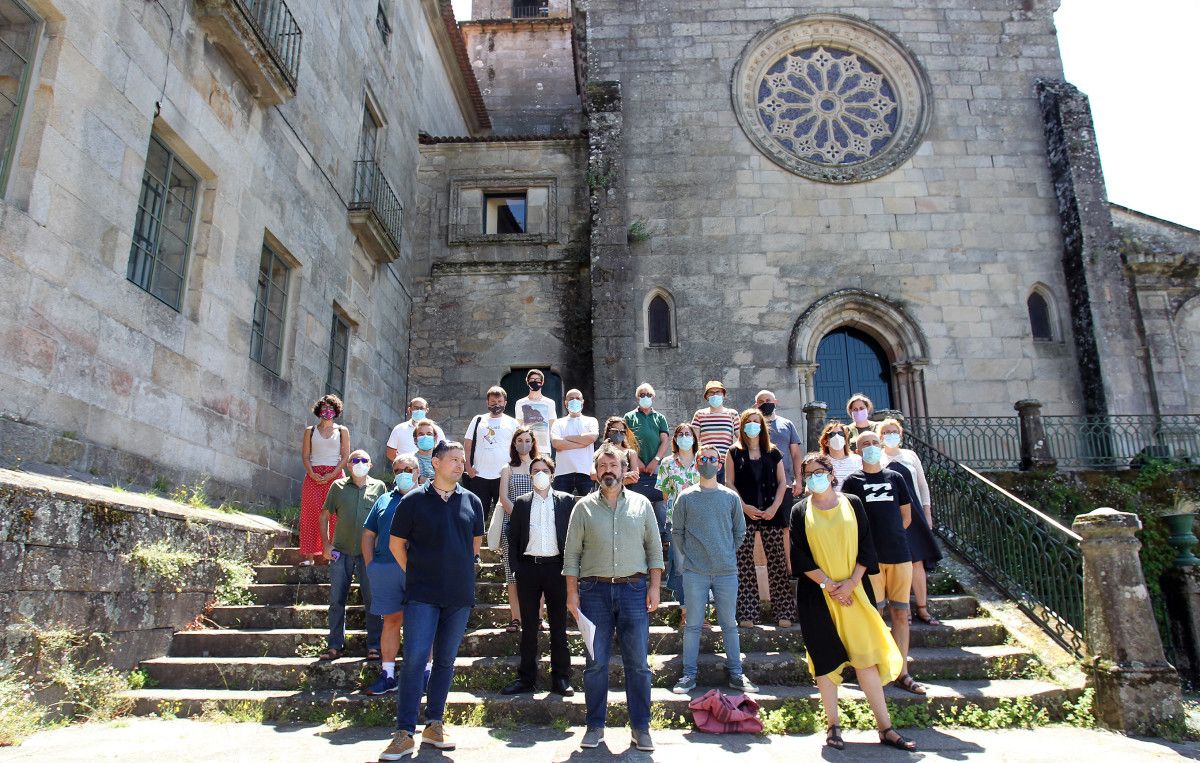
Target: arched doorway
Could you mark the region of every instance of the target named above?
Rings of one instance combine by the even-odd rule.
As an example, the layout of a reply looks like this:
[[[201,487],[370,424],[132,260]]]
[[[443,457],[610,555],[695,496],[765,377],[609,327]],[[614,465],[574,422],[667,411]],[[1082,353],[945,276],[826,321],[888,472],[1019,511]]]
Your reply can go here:
[[[871,336],[855,328],[843,327],[827,333],[819,343],[816,355],[817,369],[814,379],[814,391],[817,399],[828,403],[831,414],[840,413],[842,404],[855,392],[861,392],[869,397],[877,409],[891,408],[891,380],[890,365],[882,348]]]

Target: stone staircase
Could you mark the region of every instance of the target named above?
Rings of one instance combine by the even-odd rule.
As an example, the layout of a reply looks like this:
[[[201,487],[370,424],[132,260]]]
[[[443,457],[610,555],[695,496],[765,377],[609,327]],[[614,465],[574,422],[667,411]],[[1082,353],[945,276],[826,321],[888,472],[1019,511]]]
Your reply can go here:
[[[394,695],[372,698],[360,692],[377,674],[378,664],[353,656],[322,664],[313,656],[325,647],[329,571],[323,567],[296,567],[298,549],[275,548],[268,564],[257,566],[253,605],[215,607],[208,615],[212,628],[175,633],[168,656],[141,663],[155,687],[129,692],[137,713],[196,714],[216,703],[263,703],[266,718],[313,718],[351,703],[379,703],[394,706]],[[1028,697],[1054,711],[1079,691],[1034,677],[1045,673],[1032,653],[1014,643],[1001,623],[991,618],[943,572],[931,576],[931,589],[952,592],[930,597],[931,610],[944,624],[935,628],[916,622],[912,628],[911,673],[929,688],[926,699],[889,687],[888,699],[898,705],[928,702],[932,709],[971,703],[987,708],[1006,698]],[[478,601],[461,648],[448,705],[447,720],[469,717],[490,724],[509,719],[529,723],[567,722],[581,726],[585,711],[582,691],[583,647],[576,631],[570,634],[576,696],[566,699],[544,693],[504,698],[497,691],[516,676],[519,634],[504,632],[509,618],[499,557],[486,549],[477,587]],[[790,701],[819,702],[818,694],[807,672],[799,629],[761,625],[741,630],[745,672],[762,690],[755,697],[766,710]],[[682,673],[679,607],[664,587],[664,605],[650,618],[650,664],[653,675],[652,703],[661,718],[685,717],[689,698],[669,692]],[[697,694],[725,684],[724,656],[717,626],[703,631]],[[364,611],[355,586],[347,616],[347,654],[365,654]],[[610,664],[610,725],[625,719],[620,658]],[[548,686],[548,657],[543,656],[542,687]],[[854,700],[863,696],[849,686],[842,695]],[[548,655],[548,634],[541,634],[542,654]]]

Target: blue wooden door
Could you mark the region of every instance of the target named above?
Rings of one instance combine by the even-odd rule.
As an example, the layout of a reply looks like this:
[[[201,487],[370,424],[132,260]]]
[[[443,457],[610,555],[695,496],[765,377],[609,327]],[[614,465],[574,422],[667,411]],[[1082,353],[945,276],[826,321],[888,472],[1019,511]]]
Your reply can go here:
[[[841,415],[846,401],[855,392],[866,394],[878,409],[891,408],[890,389],[890,366],[882,349],[869,335],[855,329],[844,328],[833,331],[824,337],[818,347],[816,360],[819,366],[814,379],[815,399],[827,403],[831,415]]]

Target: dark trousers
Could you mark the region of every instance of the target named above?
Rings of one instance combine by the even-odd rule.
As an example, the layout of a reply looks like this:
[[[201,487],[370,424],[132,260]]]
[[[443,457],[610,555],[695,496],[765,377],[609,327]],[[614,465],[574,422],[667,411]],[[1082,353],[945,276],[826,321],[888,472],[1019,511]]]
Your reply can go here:
[[[588,474],[576,473],[557,475],[553,480],[553,489],[569,493],[578,497],[583,497],[594,490],[595,484]]]
[[[478,497],[483,505],[485,516],[490,518],[491,511],[498,501],[500,481],[499,478],[491,479],[487,479],[479,477],[469,478],[469,483],[466,488]]]
[[[545,562],[535,563],[531,557],[523,555],[516,558],[516,584],[522,623],[520,650],[521,658],[518,679],[532,684],[536,684],[538,656],[538,636],[540,628],[540,599],[545,596],[550,632],[551,677],[570,679],[570,659],[566,631],[566,584],[562,572],[562,555]]]

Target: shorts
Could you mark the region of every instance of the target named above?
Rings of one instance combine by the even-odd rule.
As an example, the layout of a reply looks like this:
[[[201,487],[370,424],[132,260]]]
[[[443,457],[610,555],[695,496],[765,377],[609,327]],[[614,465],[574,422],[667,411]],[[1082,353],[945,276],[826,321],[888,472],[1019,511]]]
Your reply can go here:
[[[912,579],[912,561],[892,564],[879,563],[880,573],[869,575],[877,604],[881,605],[886,604],[892,608],[905,610],[910,608],[910,594]]]
[[[405,573],[395,562],[378,562],[374,559],[367,565],[366,572],[371,592],[370,614],[381,616],[396,614],[402,612],[406,594]]]

